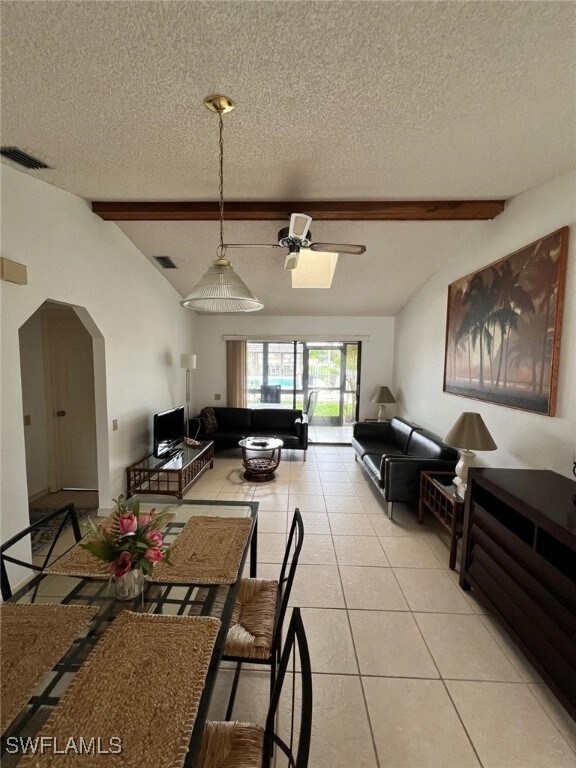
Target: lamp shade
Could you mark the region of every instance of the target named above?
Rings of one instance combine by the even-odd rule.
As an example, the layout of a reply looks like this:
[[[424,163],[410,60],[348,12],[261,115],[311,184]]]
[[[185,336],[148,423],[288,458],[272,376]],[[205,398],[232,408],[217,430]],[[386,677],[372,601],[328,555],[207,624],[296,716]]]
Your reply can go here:
[[[473,412],[463,412],[445,437],[444,442],[454,447],[466,449],[487,451],[498,449],[480,414]]]
[[[180,367],[184,369],[191,370],[196,369],[196,355],[192,354],[181,354],[181,362]]]
[[[384,386],[380,386],[375,389],[371,401],[372,403],[383,404],[395,403],[396,401],[394,397],[388,387]]]
[[[216,259],[188,296],[180,302],[183,307],[201,312],[210,313],[247,312],[257,311],[263,308],[263,303],[253,295],[246,285],[234,271],[229,261],[225,259]]]

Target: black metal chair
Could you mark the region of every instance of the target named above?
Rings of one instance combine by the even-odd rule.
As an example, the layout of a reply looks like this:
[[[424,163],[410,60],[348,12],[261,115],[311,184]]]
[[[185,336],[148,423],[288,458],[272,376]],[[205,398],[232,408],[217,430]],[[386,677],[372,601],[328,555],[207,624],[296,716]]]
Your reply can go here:
[[[42,573],[50,561],[51,556],[58,539],[66,527],[68,522],[70,522],[76,543],[80,541],[82,537],[74,504],[68,504],[60,509],[53,511],[21,531],[6,542],[0,546],[0,587],[3,600],[9,599],[12,595],[12,590],[7,572],[6,563],[12,564],[24,567],[35,572]],[[25,537],[45,526],[47,522],[54,520],[62,515],[62,519],[41,565],[24,561],[6,554],[8,550]],[[36,591],[34,591],[32,600],[36,599]]]
[[[231,719],[242,663],[270,665],[270,685],[271,695],[274,688],[282,638],[282,628],[287,609],[298,562],[304,539],[304,527],[301,514],[298,507],[294,513],[280,574],[279,581],[246,578],[241,580],[231,622],[226,641],[222,658],[237,664],[226,714],[226,721]]]
[[[311,664],[306,635],[299,608],[294,608],[280,660],[277,679],[273,690],[264,730],[261,726],[234,722],[207,722],[204,731],[202,748],[198,761],[198,768],[223,768],[227,766],[242,766],[246,768],[271,768],[274,746],[283,752],[290,768],[307,768],[309,759],[312,725],[313,698]],[[276,717],[289,664],[292,657],[292,670],[291,715],[288,741],[277,732]],[[297,743],[295,747],[296,669],[296,653],[300,661],[300,715],[297,733]]]

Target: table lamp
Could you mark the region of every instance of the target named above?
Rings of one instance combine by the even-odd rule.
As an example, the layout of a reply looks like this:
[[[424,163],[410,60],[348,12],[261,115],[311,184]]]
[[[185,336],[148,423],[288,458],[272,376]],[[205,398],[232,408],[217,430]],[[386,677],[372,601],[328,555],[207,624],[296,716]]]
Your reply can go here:
[[[181,368],[186,370],[186,428],[185,433],[188,438],[189,436],[189,422],[190,416],[189,412],[190,408],[190,371],[196,369],[196,355],[192,354],[181,354]]]
[[[372,397],[371,402],[379,404],[378,421],[380,422],[385,421],[386,404],[397,402],[388,387],[384,386],[378,386],[375,390]]]
[[[473,412],[463,412],[445,437],[444,442],[459,449],[460,458],[455,468],[456,476],[453,481],[459,496],[464,499],[466,493],[468,470],[470,465],[476,454],[471,449],[485,451],[498,449],[480,414]]]

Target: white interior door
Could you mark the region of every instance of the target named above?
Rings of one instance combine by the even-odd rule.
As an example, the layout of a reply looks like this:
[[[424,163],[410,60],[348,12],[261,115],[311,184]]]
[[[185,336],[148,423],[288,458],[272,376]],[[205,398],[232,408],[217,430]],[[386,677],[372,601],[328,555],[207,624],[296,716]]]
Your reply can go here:
[[[53,467],[52,480],[56,490],[63,488],[76,488],[97,489],[97,465],[93,354],[92,338],[72,309],[68,308],[48,309],[45,314],[46,367],[50,372],[50,404],[53,440],[52,463]]]

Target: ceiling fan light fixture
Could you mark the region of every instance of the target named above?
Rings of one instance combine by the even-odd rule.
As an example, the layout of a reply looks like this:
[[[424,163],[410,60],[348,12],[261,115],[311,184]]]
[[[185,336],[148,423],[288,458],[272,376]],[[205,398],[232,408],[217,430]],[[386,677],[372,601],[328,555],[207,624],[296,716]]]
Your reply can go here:
[[[179,303],[184,307],[198,312],[211,313],[249,312],[257,311],[263,308],[263,303],[253,295],[246,285],[233,269],[231,264],[227,259],[217,258],[212,264],[207,271],[194,287],[191,293]]]
[[[332,282],[336,267],[339,253],[329,252],[313,251],[309,249],[301,248],[297,268],[292,270],[291,274],[292,284],[292,288],[306,288],[327,289],[331,288]]]
[[[219,207],[220,243],[217,251],[218,257],[188,295],[179,303],[185,308],[205,313],[253,312],[262,309],[264,304],[256,298],[233,269],[231,264],[225,257],[225,249],[223,233],[224,225],[224,194],[223,189],[224,167],[223,123],[222,115],[234,109],[234,104],[227,96],[213,95],[204,99],[204,104],[209,110],[219,114]]]

